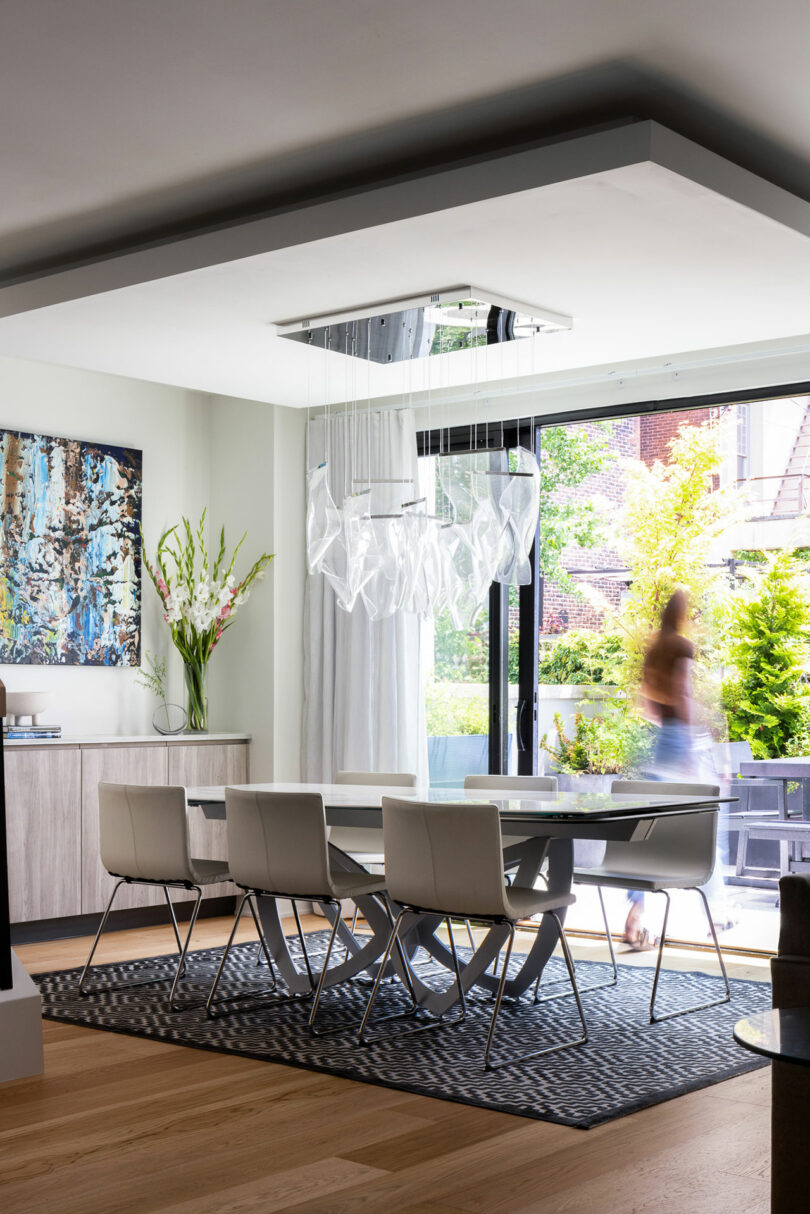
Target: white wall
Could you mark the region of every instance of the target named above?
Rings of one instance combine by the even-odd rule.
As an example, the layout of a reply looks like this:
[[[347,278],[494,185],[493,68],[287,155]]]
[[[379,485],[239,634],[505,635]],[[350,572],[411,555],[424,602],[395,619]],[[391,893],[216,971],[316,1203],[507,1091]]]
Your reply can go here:
[[[139,448],[143,451],[143,525],[149,549],[153,549],[161,530],[186,514],[196,518],[210,497],[210,403],[207,395],[108,375],[0,357],[0,427]],[[0,675],[9,690],[50,689],[55,693],[54,709],[45,718],[60,723],[67,734],[107,733],[126,734],[151,732],[151,717],[157,702],[151,694],[135,685],[137,671],[131,668],[0,665]],[[157,597],[149,581],[143,580],[142,649],[167,655],[171,647],[168,630],[159,613]],[[183,697],[180,660],[170,662],[172,698]]]
[[[305,412],[260,403],[206,395],[150,383],[21,360],[0,358],[0,426],[138,448],[143,451],[143,524],[149,552],[153,553],[161,531],[185,514],[195,521],[207,506],[211,540],[223,524],[230,549],[248,531],[235,571],[242,575],[262,550],[276,553],[267,579],[259,584],[212,657],[209,669],[210,728],[214,731],[244,731],[252,733],[251,770],[255,779],[298,779],[300,770],[303,653]],[[136,684],[137,671],[131,668],[0,665],[0,676],[10,690],[52,689],[56,699],[47,719],[61,723],[66,734],[150,734],[155,698]],[[143,577],[143,649],[168,657],[171,697],[184,704],[182,665],[172,645],[151,583]]]
[[[209,680],[212,729],[239,729],[252,733],[251,776],[254,780],[300,779],[303,656],[304,528],[304,442],[306,415],[303,411],[217,396],[212,398],[211,429],[211,520],[225,525],[229,544],[248,532],[236,572],[245,572],[262,550],[275,553],[267,580],[257,585],[234,627],[227,633],[212,659]]]

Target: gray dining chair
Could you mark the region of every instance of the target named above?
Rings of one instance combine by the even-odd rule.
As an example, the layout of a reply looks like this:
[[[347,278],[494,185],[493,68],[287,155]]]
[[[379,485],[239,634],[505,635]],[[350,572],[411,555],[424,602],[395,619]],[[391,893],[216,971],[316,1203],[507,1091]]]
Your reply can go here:
[[[331,827],[329,837],[330,843],[347,854],[358,858],[364,863],[382,864],[384,860],[383,851],[383,834],[380,828]],[[416,776],[411,773],[340,771],[335,775],[335,783],[341,785],[374,786],[405,788],[415,787],[417,782]]]
[[[556,793],[558,784],[555,776],[497,775],[476,773],[467,775],[464,780],[464,790],[507,790],[514,793],[527,792]],[[527,837],[519,835],[515,836],[508,835],[503,837],[505,848],[516,847],[527,841]],[[475,947],[470,926],[468,922],[467,930],[471,946]],[[507,873],[507,881],[511,882],[511,876]],[[541,873],[541,879],[546,880]]]
[[[231,878],[243,892],[235,914],[234,923],[206,1002],[207,1015],[213,1015],[219,985],[245,905],[249,905],[258,923],[258,898],[291,900],[310,989],[307,993],[279,996],[271,1003],[285,1003],[297,998],[314,999],[307,1023],[312,1034],[339,924],[342,899],[382,893],[385,886],[385,878],[365,873],[335,871],[329,865],[326,820],[322,795],[308,792],[274,792],[226,788],[226,823]],[[316,983],[297,908],[297,901],[315,902],[334,908],[335,914],[324,960]],[[272,960],[262,932],[259,939],[272,976]],[[269,992],[275,989],[275,977]]]
[[[391,932],[360,1027],[359,1040],[364,1045],[380,1039],[379,1033],[370,1039],[366,1034],[379,986],[407,915],[440,915],[448,927],[460,1013],[453,1021],[439,1018],[416,1027],[413,1032],[459,1023],[466,1018],[466,999],[449,919],[454,916],[508,929],[507,945],[484,1050],[484,1066],[487,1070],[586,1042],[587,1030],[570,953],[558,912],[576,901],[572,893],[555,893],[506,885],[503,877],[501,829],[497,805],[485,803],[446,804],[408,801],[383,796],[382,805],[386,860],[386,886],[390,898],[401,907]],[[569,1041],[492,1061],[491,1048],[502,1001],[518,920],[536,913],[548,913],[554,918],[576,1002],[583,1036]],[[403,1015],[415,1015],[419,1009],[415,1007]]]
[[[464,777],[464,789],[502,789],[517,792],[521,791],[532,792],[556,792],[558,785],[557,778],[553,776],[502,775],[484,774],[471,774]]]
[[[366,867],[371,866],[382,867],[384,862],[382,829],[373,827],[365,828],[331,827],[329,834],[329,842]],[[414,773],[396,772],[339,771],[335,777],[335,783],[342,785],[396,787],[401,788],[415,787],[418,780]],[[350,930],[354,936],[360,911],[355,904]]]
[[[95,952],[121,885],[141,884],[162,887],[169,909],[179,955],[168,1000],[169,1010],[173,1010],[177,985],[184,972],[187,953],[201,903],[203,887],[229,879],[228,862],[194,858],[190,856],[186,796],[184,787],[123,785],[101,782],[98,787],[99,813],[100,859],[107,872],[117,880],[103,914],[78,986],[79,994],[95,993],[99,988],[87,991],[86,982]],[[182,943],[169,889],[183,889],[196,895],[185,939]],[[139,986],[155,979],[148,979],[125,986]]]
[[[715,866],[718,809],[708,809],[702,812],[659,817],[647,838],[638,842],[608,841],[603,863],[596,868],[574,869],[573,879],[579,884],[614,888],[664,894],[666,903],[654,974],[649,1012],[650,1024],[728,1002],[730,998],[730,987],[711,912],[702,886],[709,881]],[[671,900],[670,890],[695,890],[702,900],[725,986],[725,993],[721,998],[660,1015],[655,1013],[655,1002],[664,951]],[[719,785],[667,782],[647,780],[617,780],[612,783],[611,792],[618,795],[689,796],[710,801],[720,796]],[[601,904],[608,941],[613,956],[611,937],[603,900]]]

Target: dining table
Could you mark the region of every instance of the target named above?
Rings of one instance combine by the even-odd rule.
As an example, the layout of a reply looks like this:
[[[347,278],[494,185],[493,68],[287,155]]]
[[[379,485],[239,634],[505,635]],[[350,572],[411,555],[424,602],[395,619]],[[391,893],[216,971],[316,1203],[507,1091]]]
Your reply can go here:
[[[504,868],[517,886],[533,887],[542,874],[550,893],[571,891],[574,862],[574,842],[580,840],[636,842],[648,838],[661,817],[716,810],[728,797],[562,792],[517,792],[509,789],[471,789],[279,782],[233,786],[258,792],[315,793],[323,796],[327,825],[362,829],[382,828],[382,798],[386,796],[432,803],[488,802],[498,805],[504,848]],[[343,918],[338,926],[338,936],[344,945],[343,960],[329,968],[325,983],[330,986],[364,974],[374,976],[391,931],[391,917],[399,909],[394,902],[385,907],[374,895],[357,899],[368,931],[355,936]],[[307,993],[310,979],[297,967],[284,931],[275,898],[259,898],[262,927],[276,968],[292,993]],[[528,952],[516,957],[503,994],[516,999],[537,982],[557,943],[556,927],[543,917]],[[494,993],[499,981],[494,971],[509,928],[494,924],[460,968],[462,989]],[[425,914],[413,917],[402,937],[406,954],[412,959],[421,947],[437,963],[454,973],[452,949],[436,933],[444,916]],[[441,992],[420,980],[417,968],[411,975],[419,1004],[433,1015],[444,1015],[459,998],[455,980]],[[199,806],[207,818],[226,817],[226,790],[222,786],[187,788],[188,805]],[[360,860],[330,844],[330,863],[340,871],[365,871]],[[388,965],[404,980],[400,959],[394,953]],[[335,910],[324,905],[323,911],[333,923]]]

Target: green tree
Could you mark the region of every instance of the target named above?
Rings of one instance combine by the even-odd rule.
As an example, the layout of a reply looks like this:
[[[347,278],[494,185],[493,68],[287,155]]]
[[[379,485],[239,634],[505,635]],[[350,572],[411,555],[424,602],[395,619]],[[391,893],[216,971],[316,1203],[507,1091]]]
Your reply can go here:
[[[603,540],[604,530],[602,517],[596,502],[574,500],[564,491],[576,488],[590,476],[602,471],[607,461],[612,458],[607,447],[607,431],[593,435],[578,427],[560,426],[543,430],[540,448],[540,496],[541,504],[539,528],[538,557],[541,574],[569,593],[578,589],[569,576],[562,562],[564,549],[575,545],[586,549],[598,546]]]
[[[809,655],[810,609],[808,595],[808,581],[789,552],[783,552],[768,560],[766,571],[748,570],[752,585],[749,595],[739,596],[734,608],[731,625],[731,655],[737,674],[724,685],[723,700],[728,716],[730,739],[749,741],[755,758],[779,757],[789,751],[791,739],[806,725],[809,703],[807,685],[802,681]]]
[[[663,607],[676,588],[685,589],[698,621],[698,663],[711,651],[716,630],[713,625],[720,614],[728,589],[722,570],[708,566],[710,551],[720,535],[738,516],[738,496],[735,488],[718,489],[716,479],[722,460],[723,427],[708,422],[700,427],[683,425],[669,444],[669,463],[657,461],[650,467],[640,460],[625,461],[626,491],[617,546],[631,574],[630,590],[618,615],[594,587],[582,588],[593,604],[603,609],[624,636],[627,655],[622,682],[633,685],[637,682],[643,655],[651,634],[657,629]]]

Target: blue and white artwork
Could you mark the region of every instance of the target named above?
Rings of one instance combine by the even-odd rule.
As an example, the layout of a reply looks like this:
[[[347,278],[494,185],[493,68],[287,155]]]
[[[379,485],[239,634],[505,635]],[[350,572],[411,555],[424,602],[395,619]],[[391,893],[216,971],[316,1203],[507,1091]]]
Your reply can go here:
[[[0,429],[0,661],[4,663],[135,666],[140,664],[140,626],[142,454],[136,450]]]

